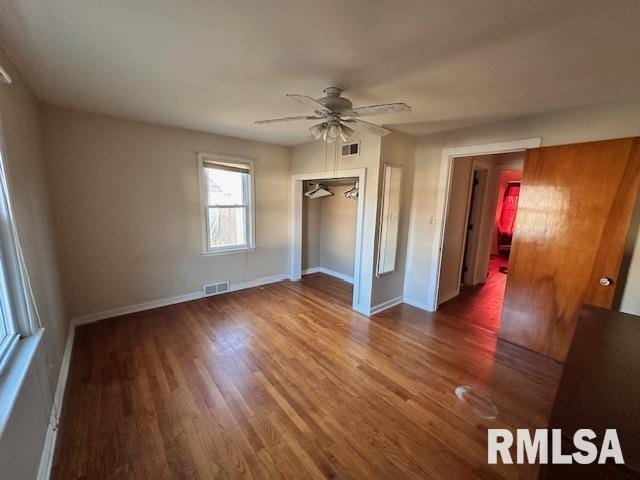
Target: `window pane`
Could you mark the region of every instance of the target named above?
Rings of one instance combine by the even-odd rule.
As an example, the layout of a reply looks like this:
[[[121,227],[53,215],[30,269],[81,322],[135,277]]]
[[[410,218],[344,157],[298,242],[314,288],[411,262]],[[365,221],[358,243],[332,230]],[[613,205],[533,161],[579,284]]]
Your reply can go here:
[[[245,178],[248,174],[221,170],[213,168],[204,168],[205,176],[205,183],[207,195],[207,205],[243,205],[246,203],[244,199],[244,192]]]
[[[208,244],[210,249],[224,247],[243,246],[247,246],[246,217],[246,208],[242,207],[221,208],[211,207],[209,210],[208,220],[209,224],[208,235]]]
[[[12,352],[11,346],[13,342],[11,341],[15,339],[15,335],[9,333],[8,327],[6,323],[7,319],[5,315],[4,310],[0,304],[0,372],[1,374],[7,364],[9,357]]]
[[[2,316],[2,318],[0,318],[0,344],[4,338],[8,333],[5,323],[4,313],[1,308],[0,311],[0,316]]]
[[[6,336],[15,331],[9,323],[11,317],[7,314],[8,302],[8,293],[5,278],[5,273],[2,268],[4,259],[2,255],[0,255],[0,344],[4,340]]]

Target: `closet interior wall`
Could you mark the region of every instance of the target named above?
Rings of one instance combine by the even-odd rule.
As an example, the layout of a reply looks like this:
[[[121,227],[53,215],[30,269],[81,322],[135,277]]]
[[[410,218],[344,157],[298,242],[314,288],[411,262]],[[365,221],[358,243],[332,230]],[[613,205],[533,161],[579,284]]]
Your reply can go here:
[[[321,198],[310,198],[303,196],[302,266],[303,274],[321,271],[353,283],[357,210],[357,200],[346,198],[344,194],[353,188],[356,179],[329,180],[305,182],[303,192],[308,191],[314,183],[320,183],[326,186],[335,195]]]

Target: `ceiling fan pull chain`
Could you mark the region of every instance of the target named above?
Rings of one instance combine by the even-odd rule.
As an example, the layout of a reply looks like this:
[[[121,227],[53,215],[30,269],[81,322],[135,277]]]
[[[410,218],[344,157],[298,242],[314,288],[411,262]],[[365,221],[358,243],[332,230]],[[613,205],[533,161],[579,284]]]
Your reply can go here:
[[[328,146],[327,142],[324,142],[324,154],[325,152],[324,159],[324,171],[327,171],[328,165]]]
[[[333,148],[333,154],[334,152],[333,159],[333,176],[335,177],[338,173],[338,143],[340,143],[340,139],[338,138],[337,137],[335,146]]]

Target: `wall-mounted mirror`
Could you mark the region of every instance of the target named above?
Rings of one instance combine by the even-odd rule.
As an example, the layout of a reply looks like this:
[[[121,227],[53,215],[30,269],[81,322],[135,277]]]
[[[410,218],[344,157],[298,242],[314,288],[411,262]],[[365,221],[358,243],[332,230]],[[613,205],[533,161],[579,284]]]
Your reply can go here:
[[[399,225],[401,187],[402,167],[393,165],[385,164],[383,170],[382,200],[377,263],[376,276],[380,276],[394,271],[395,267]]]

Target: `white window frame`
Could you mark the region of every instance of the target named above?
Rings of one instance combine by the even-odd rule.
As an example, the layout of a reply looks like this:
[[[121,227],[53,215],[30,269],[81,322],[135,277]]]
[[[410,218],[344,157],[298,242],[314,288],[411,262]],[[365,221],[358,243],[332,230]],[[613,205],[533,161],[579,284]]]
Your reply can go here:
[[[0,310],[0,323],[2,323],[4,333],[2,338],[0,338],[0,376],[5,371],[19,342],[20,336],[12,319],[12,314],[10,310],[10,305],[6,291],[5,279],[0,277]],[[2,277],[5,275],[0,275]]]
[[[35,355],[43,333],[43,329],[40,324],[20,244],[11,201],[12,195],[7,167],[6,149],[2,131],[2,124],[0,120],[0,243],[2,268],[0,270],[0,299],[2,314],[1,321],[8,335],[0,340],[0,438],[3,433],[18,396],[20,389]]]
[[[32,334],[34,329],[31,320],[26,280],[21,266],[19,245],[11,203],[11,195],[6,168],[6,150],[4,146],[4,139],[0,137],[0,309],[2,310],[0,319],[6,333],[4,338],[0,338],[0,376],[6,370],[17,347],[19,340]]]
[[[249,158],[202,152],[198,152],[197,157],[198,171],[200,191],[200,213],[202,229],[202,255],[207,256],[246,252],[255,250],[255,196],[254,161]],[[205,162],[214,162],[216,161],[240,164],[250,167],[247,181],[245,185],[246,193],[246,205],[242,205],[246,210],[246,244],[238,246],[210,248],[208,240],[209,236],[209,220],[208,222],[209,208],[220,206],[207,204],[207,194],[204,168],[210,168],[205,166]],[[229,204],[224,207],[231,207]]]

